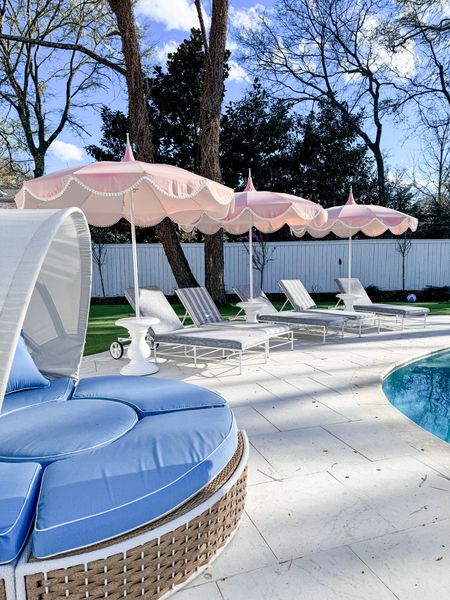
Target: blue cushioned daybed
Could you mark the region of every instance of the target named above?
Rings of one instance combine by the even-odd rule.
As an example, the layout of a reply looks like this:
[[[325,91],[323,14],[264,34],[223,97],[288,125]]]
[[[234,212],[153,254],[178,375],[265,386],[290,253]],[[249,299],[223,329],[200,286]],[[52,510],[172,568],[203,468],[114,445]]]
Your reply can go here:
[[[0,293],[0,363],[0,600],[64,600],[68,597],[105,597],[146,596],[155,600],[161,599],[209,564],[231,538],[244,511],[248,446],[245,435],[237,430],[233,414],[223,398],[203,388],[162,378],[96,377],[78,381],[90,299],[90,237],[82,212],[69,208],[63,211],[27,211],[23,214],[0,215],[0,226],[8,234],[0,237],[0,253],[5,257],[17,238],[33,240],[31,252],[25,242],[16,263],[12,257]]]

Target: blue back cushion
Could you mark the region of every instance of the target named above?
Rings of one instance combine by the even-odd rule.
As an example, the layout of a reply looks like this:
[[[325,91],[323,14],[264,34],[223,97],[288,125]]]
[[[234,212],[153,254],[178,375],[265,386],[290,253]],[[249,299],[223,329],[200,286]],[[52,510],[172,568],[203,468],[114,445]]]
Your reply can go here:
[[[22,390],[46,387],[50,385],[50,381],[40,373],[26,347],[25,341],[21,335],[18,342],[6,390],[6,394]]]

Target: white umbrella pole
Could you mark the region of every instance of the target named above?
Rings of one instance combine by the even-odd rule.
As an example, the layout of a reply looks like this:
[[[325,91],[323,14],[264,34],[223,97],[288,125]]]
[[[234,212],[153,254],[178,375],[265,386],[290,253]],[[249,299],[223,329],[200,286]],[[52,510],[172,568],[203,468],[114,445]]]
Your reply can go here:
[[[350,233],[349,236],[348,260],[348,292],[350,295],[351,291],[351,280],[350,282],[352,275],[352,233]]]
[[[135,301],[135,307],[136,317],[139,318],[140,316],[140,304],[139,291],[138,268],[137,247],[136,242],[135,221],[134,206],[133,193],[133,189],[130,193],[130,210],[131,230],[132,246],[133,268],[134,283]]]
[[[249,299],[253,301],[253,251],[252,232],[252,228],[250,225],[249,230]]]

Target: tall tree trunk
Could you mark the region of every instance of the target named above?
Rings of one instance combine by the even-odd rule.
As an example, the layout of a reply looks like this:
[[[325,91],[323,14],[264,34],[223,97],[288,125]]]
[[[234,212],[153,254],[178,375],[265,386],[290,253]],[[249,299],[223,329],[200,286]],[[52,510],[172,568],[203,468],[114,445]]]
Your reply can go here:
[[[126,67],[126,79],[128,91],[128,113],[131,133],[136,149],[136,157],[140,160],[147,162],[154,162],[153,135],[152,127],[149,120],[147,108],[147,97],[142,69],[141,60],[131,0],[108,0],[110,6],[116,17],[118,28],[122,42],[122,50]],[[174,224],[167,217],[158,227],[158,234],[178,285],[182,287],[189,287],[198,286],[180,244]]]
[[[34,178],[41,177],[45,172],[45,157],[44,153],[41,153],[37,152],[33,157],[34,167],[33,172]]]
[[[223,95],[224,91],[224,66],[226,54],[227,23],[228,17],[228,0],[213,0],[209,41],[207,39],[202,17],[200,0],[195,0],[203,37],[205,54],[205,71],[200,109],[200,173],[204,176],[222,183],[222,177],[219,158],[220,140],[220,121]],[[205,236],[205,284],[217,304],[222,305],[226,303],[224,280],[224,258],[223,231],[219,230],[215,235]]]

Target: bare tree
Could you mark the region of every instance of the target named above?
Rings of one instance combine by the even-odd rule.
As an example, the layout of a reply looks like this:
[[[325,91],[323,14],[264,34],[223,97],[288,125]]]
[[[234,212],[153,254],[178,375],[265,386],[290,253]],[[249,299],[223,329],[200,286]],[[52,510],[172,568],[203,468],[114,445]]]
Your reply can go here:
[[[132,136],[136,146],[136,155],[138,159],[147,162],[154,162],[154,152],[152,136],[152,127],[148,117],[147,102],[150,92],[148,88],[148,81],[144,76],[142,68],[140,51],[134,17],[132,0],[107,0],[116,18],[122,46],[122,51],[125,64],[125,74],[128,91],[128,115]],[[166,217],[158,227],[158,234],[178,285],[182,287],[190,287],[198,285],[193,275],[189,264],[184,254],[177,236],[175,225]]]
[[[97,266],[98,271],[100,279],[101,286],[102,292],[102,296],[106,298],[106,293],[104,281],[103,267],[106,259],[108,247],[104,242],[98,242],[96,243],[92,243],[92,257],[93,261]]]
[[[448,50],[450,41],[450,20],[446,3],[441,0],[397,0],[396,13],[386,26],[385,34],[389,40],[394,53],[401,52],[406,48],[413,49],[420,67],[402,81],[399,86],[402,93],[397,103],[397,109],[412,101],[423,109],[435,104],[436,100],[442,100],[448,106],[450,102],[450,54]]]
[[[414,169],[413,180],[413,185],[425,201],[433,201],[442,206],[450,207],[450,113],[445,116],[438,115],[421,110],[421,149],[419,165]]]
[[[94,52],[107,51],[112,54],[111,21],[103,3],[92,0],[82,0],[69,3],[61,0],[0,0],[0,110],[5,118],[15,114],[21,126],[27,149],[34,162],[34,177],[42,175],[45,169],[45,157],[49,148],[67,125],[77,132],[85,132],[80,115],[81,110],[93,101],[87,100],[87,95],[92,89],[103,85],[104,77],[102,64],[73,49],[63,54],[54,48],[26,43],[23,39],[32,38],[57,43],[73,38],[75,45],[88,42]],[[51,105],[55,95],[61,103],[56,111]]]
[[[382,146],[383,122],[390,110],[390,103],[394,90],[392,83],[391,57],[383,45],[379,32],[382,23],[381,16],[386,13],[386,3],[378,0],[280,0],[274,13],[263,14],[258,24],[251,29],[242,31],[240,35],[244,47],[243,58],[255,74],[266,80],[289,101],[306,103],[312,106],[316,103],[325,102],[334,106],[346,117],[353,115],[362,116],[358,132],[375,157],[379,192],[384,195],[386,183],[385,168]]]
[[[4,119],[0,126],[0,185],[9,188],[19,188],[23,181],[31,177],[31,162],[29,158],[26,154],[26,144],[23,138],[23,133],[19,122],[8,119]]]
[[[397,239],[396,244],[396,251],[401,255],[402,267],[402,290],[405,291],[406,287],[406,259],[412,248],[412,243],[410,239],[408,239],[406,233],[405,233],[403,237]]]
[[[213,0],[209,38],[206,33],[200,0],[195,0],[196,6],[203,38],[205,61],[205,70],[200,110],[200,171],[202,175],[218,182],[222,182],[219,154],[220,144],[220,124],[221,110],[224,91],[224,67],[226,55],[227,28],[228,14],[228,0]],[[224,262],[223,229],[214,234],[205,237],[205,284],[215,301],[220,305],[226,304],[226,300],[224,284]]]
[[[253,249],[252,260],[253,266],[260,274],[260,288],[262,292],[264,289],[264,274],[269,263],[275,260],[274,255],[276,251],[276,246],[272,245],[268,242],[267,237],[263,234],[255,232],[252,232],[253,238]],[[248,237],[244,236],[241,240],[247,252],[249,252]]]
[[[130,126],[137,151],[137,157],[148,162],[153,161],[152,131],[147,112],[147,95],[133,13],[133,2],[129,0],[106,2],[102,0],[76,0],[72,2],[65,0],[0,0],[0,101],[17,111],[29,152],[34,159],[34,176],[44,174],[46,151],[66,125],[83,132],[82,123],[76,118],[77,110],[93,103],[84,99],[85,93],[102,84],[107,74],[103,67],[126,78],[128,89]],[[197,284],[180,245],[174,224],[167,219],[158,226],[158,233],[179,286],[192,286]],[[58,84],[63,92],[65,102],[56,115],[49,109],[46,102],[51,94],[49,88]]]

